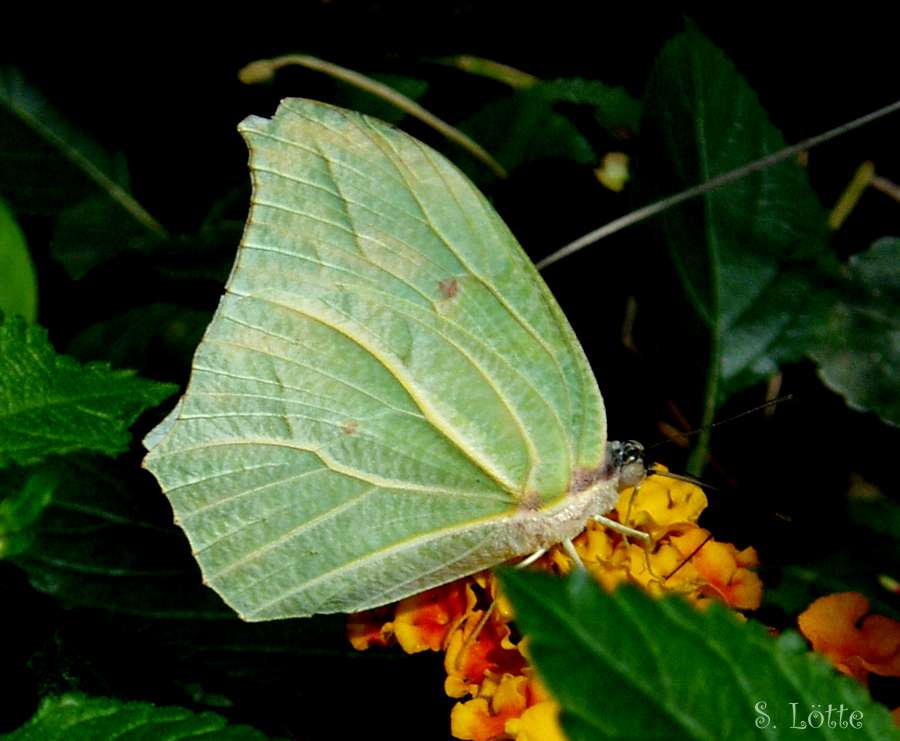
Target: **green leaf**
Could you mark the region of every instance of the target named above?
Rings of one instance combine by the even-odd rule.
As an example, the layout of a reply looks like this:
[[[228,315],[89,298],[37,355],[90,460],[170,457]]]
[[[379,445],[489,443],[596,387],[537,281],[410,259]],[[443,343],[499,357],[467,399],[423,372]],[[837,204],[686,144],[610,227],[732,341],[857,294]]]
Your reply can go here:
[[[29,322],[35,321],[37,314],[38,288],[35,271],[24,236],[19,228],[11,211],[5,202],[0,198],[0,277],[0,312],[7,314],[19,314]]]
[[[11,557],[28,549],[34,537],[34,526],[51,500],[55,489],[59,486],[60,480],[54,471],[40,470],[27,472],[20,469],[8,469],[0,472],[0,559]]]
[[[629,586],[608,594],[581,571],[565,579],[534,573],[507,571],[501,575],[504,592],[511,600],[519,627],[528,638],[529,652],[544,682],[562,707],[562,724],[570,741],[607,739],[749,739],[790,737],[795,706],[798,721],[806,719],[813,707],[845,706],[844,721],[853,710],[862,713],[861,729],[851,729],[855,738],[882,739],[899,737],[888,710],[872,701],[860,684],[839,675],[820,657],[805,653],[805,643],[793,632],[774,641],[760,625],[742,622],[717,603],[701,613],[679,597],[657,600]],[[799,739],[836,738],[837,730],[808,728],[795,732]]]
[[[28,83],[14,67],[2,66],[0,72],[0,193],[8,198],[23,212],[55,211],[99,190],[118,205],[121,211],[149,232],[164,237],[166,230],[125,190],[117,161],[91,138],[70,124],[39,91]]]
[[[570,160],[582,164],[593,164],[597,159],[591,142],[565,114],[556,109],[559,104],[567,103],[589,107],[600,125],[611,131],[622,129],[636,130],[640,120],[640,104],[621,87],[611,87],[597,81],[575,78],[543,82],[518,90],[506,97],[488,104],[460,127],[482,144],[509,172],[527,163],[546,158]]]
[[[538,83],[533,89],[553,104],[566,103],[588,106],[593,110],[594,117],[601,126],[611,132],[623,129],[633,132],[638,132],[642,111],[642,103],[621,86],[610,86],[596,80],[580,78],[565,78]]]
[[[795,161],[790,160],[749,175],[665,213],[662,220],[675,267],[692,304],[709,331],[710,363],[704,424],[709,424],[716,404],[743,385],[766,378],[784,361],[800,359],[808,348],[828,305],[814,300],[837,266],[828,249],[826,219],[804,172]],[[645,148],[639,170],[640,179],[651,196],[671,195],[754,161],[786,146],[783,137],[768,119],[753,90],[723,53],[692,27],[666,44],[655,66],[647,89],[645,113],[641,126],[642,144]]]
[[[224,620],[232,615],[211,590],[203,586],[197,567],[163,500],[153,495],[152,482],[130,461],[111,463],[71,457],[45,464],[31,477],[54,485],[51,501],[27,530],[27,539],[12,560],[26,572],[33,587],[71,606],[89,607],[151,619]]]
[[[607,512],[616,498],[615,478],[606,476],[606,419],[595,379],[570,326],[529,259],[485,199],[444,157],[383,122],[312,101],[288,98],[271,120],[251,117],[239,127],[250,145],[255,200],[226,291],[197,351],[188,389],[176,408],[145,440],[149,450],[144,465],[156,475],[191,543],[208,583],[246,620],[260,620],[359,610],[388,603],[575,534],[583,527],[586,510]]]
[[[130,439],[128,428],[144,410],[158,404],[176,390],[175,386],[139,378],[129,371],[113,371],[104,363],[81,364],[69,357],[55,353],[47,338],[46,331],[38,326],[28,327],[21,318],[9,317],[0,326],[0,467],[15,463],[26,465],[37,463],[49,456],[77,451],[91,451],[115,455],[125,450]]]
[[[142,225],[131,219],[124,218],[120,207],[104,195],[98,194],[83,199],[75,205],[64,209],[59,213],[50,244],[51,254],[63,267],[71,278],[78,280],[84,277],[91,269],[127,251],[138,251],[148,243],[153,245],[157,243]]]
[[[26,572],[33,587],[64,602],[68,606],[88,607],[154,619],[220,620],[231,615],[212,591],[203,586],[195,563],[163,500],[155,498],[147,477],[130,461],[112,464],[71,456],[43,465],[38,471],[43,480],[56,482],[51,501],[27,531],[28,541],[11,560]]]
[[[209,312],[166,303],[160,303],[135,308],[115,317],[92,325],[77,335],[67,348],[67,352],[81,359],[99,359],[107,361],[116,367],[138,367],[144,369],[158,366],[171,368],[174,359],[180,366],[185,360],[189,361],[209,321]]]
[[[848,268],[849,285],[831,308],[825,330],[819,334],[820,342],[809,354],[819,364],[819,375],[827,386],[841,394],[853,409],[875,411],[883,420],[900,427],[900,395],[896,392],[900,384],[900,238],[883,238],[874,243],[868,251],[851,257]]]
[[[807,608],[812,601],[829,593],[854,591],[867,595],[874,613],[900,619],[900,608],[893,596],[878,584],[879,575],[894,575],[900,573],[900,506],[883,495],[873,499],[852,497],[847,500],[847,515],[842,520],[841,534],[816,552],[803,554],[778,568],[773,564],[763,576],[766,587],[763,594],[764,604],[776,606],[788,615],[796,615]]]
[[[142,702],[129,702],[108,698],[97,698],[74,693],[45,699],[32,719],[22,727],[3,737],[11,741],[94,741],[100,739],[124,738],[149,741],[164,738],[170,741],[186,739],[210,738],[238,741],[263,741],[269,737],[247,725],[230,725],[223,716],[209,712],[195,713],[184,708],[172,706],[157,706]]]

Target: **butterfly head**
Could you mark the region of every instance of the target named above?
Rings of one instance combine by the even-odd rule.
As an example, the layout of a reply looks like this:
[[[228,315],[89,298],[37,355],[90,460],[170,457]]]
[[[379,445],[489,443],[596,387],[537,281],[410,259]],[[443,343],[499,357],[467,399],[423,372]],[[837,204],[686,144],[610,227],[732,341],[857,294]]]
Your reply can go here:
[[[645,448],[640,442],[633,440],[625,441],[611,441],[608,446],[609,463],[612,471],[618,473],[620,484],[630,486],[640,483],[647,476],[647,467],[645,461]]]

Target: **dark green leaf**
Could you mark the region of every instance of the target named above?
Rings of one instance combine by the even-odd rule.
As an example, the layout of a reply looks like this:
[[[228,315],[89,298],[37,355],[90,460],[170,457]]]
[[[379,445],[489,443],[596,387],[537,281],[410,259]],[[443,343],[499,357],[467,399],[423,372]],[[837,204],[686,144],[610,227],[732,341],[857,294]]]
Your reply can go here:
[[[33,322],[37,316],[37,308],[38,290],[36,276],[25,239],[6,203],[0,198],[0,277],[0,311],[6,314],[19,314],[29,322]]]
[[[595,163],[596,155],[590,141],[569,118],[556,107],[565,103],[585,106],[591,109],[600,125],[608,130],[637,129],[640,113],[640,103],[632,98],[623,88],[609,87],[597,81],[580,79],[562,79],[537,84],[516,91],[507,97],[490,103],[460,127],[489,151],[509,172],[526,163],[545,158],[565,159],[584,164]]]
[[[189,368],[189,361],[210,319],[210,313],[171,304],[160,303],[136,308],[108,320],[92,325],[75,337],[66,350],[80,359],[101,359],[109,362],[114,366],[147,368],[156,365],[156,360],[166,360],[171,365],[173,359]]]
[[[849,406],[859,410],[872,410],[892,425],[900,425],[900,395],[896,392],[900,384],[900,238],[885,238],[875,242],[868,251],[851,257],[848,268],[850,284],[828,314],[827,328],[820,335],[820,341],[810,354],[819,366],[819,375],[828,386],[844,396]]]
[[[894,554],[900,568],[900,504],[882,495],[870,498],[854,497],[849,500],[848,505],[850,519],[856,526],[865,528],[874,534],[889,537],[895,541],[893,547],[884,548],[884,554]]]
[[[795,615],[806,609],[813,600],[830,593],[853,591],[868,595],[873,613],[900,619],[900,604],[881,588],[877,580],[880,575],[894,575],[900,573],[900,506],[883,495],[874,499],[850,498],[847,503],[847,517],[841,524],[839,537],[831,540],[820,552],[804,555],[763,576],[766,587],[763,597],[766,604],[776,606],[788,615]]]
[[[792,159],[748,176],[665,213],[663,221],[675,266],[694,307],[711,332],[711,399],[720,400],[741,386],[767,377],[785,360],[798,360],[808,348],[829,303],[809,302],[828,282],[821,276],[838,268],[829,255],[825,216],[803,170]],[[646,96],[647,103],[641,131],[646,150],[640,173],[653,196],[669,195],[749,163],[786,146],[782,135],[770,122],[752,89],[722,52],[693,28],[667,43],[653,71]]]
[[[91,451],[114,455],[124,451],[130,439],[128,428],[145,409],[157,405],[176,390],[175,386],[136,377],[131,371],[114,371],[102,363],[81,364],[69,357],[55,353],[47,338],[46,331],[38,326],[27,327],[21,318],[9,317],[0,326],[0,467],[15,463],[28,466],[52,455],[78,451]]]
[[[36,714],[28,723],[5,737],[11,741],[93,741],[101,739],[124,738],[149,741],[164,738],[170,741],[206,738],[213,739],[261,741],[269,737],[247,725],[230,725],[224,717],[211,712],[195,713],[180,707],[168,706],[158,707],[144,702],[128,702],[107,698],[91,698],[77,693],[45,699]]]
[[[18,209],[29,212],[57,211],[99,190],[116,203],[121,211],[147,231],[163,237],[166,232],[129,193],[123,184],[120,163],[91,138],[73,126],[32,86],[27,83],[14,67],[0,67],[0,193],[8,197]]]
[[[171,523],[171,513],[149,477],[133,464],[109,465],[72,457],[44,465],[45,476],[51,476],[59,483],[46,510],[29,532],[30,544],[12,560],[26,572],[33,586],[72,606],[92,607],[149,618],[215,620],[232,618],[232,614],[210,590],[202,586],[201,578],[182,533]]]
[[[8,469],[0,473],[0,559],[14,556],[26,550],[31,544],[34,534],[34,526],[51,500],[54,492],[61,481],[55,472],[46,470],[26,471],[19,469]]]
[[[609,86],[599,81],[581,78],[570,78],[553,80],[537,84],[534,89],[547,100],[553,103],[568,103],[587,106],[591,108],[598,123],[604,128],[612,132],[623,129],[636,133],[639,128],[642,109],[642,103],[633,97],[625,88],[617,86]]]
[[[760,625],[743,623],[717,603],[702,613],[678,597],[656,600],[628,586],[611,595],[601,589],[587,576],[579,572],[564,580],[542,574],[508,571],[502,575],[503,587],[516,612],[518,625],[529,639],[529,651],[545,683],[562,706],[562,724],[570,741],[605,739],[751,739],[788,737],[795,707],[798,720],[806,719],[813,705],[845,707],[844,721],[853,710],[862,712],[862,728],[853,730],[854,737],[873,739],[895,738],[898,734],[886,709],[872,702],[859,684],[839,675],[820,657],[804,653],[805,643],[791,632],[774,641]],[[805,728],[802,738],[836,738],[833,729]]]
[[[149,234],[140,224],[133,220],[125,218],[119,206],[103,195],[93,195],[72,206],[61,211],[57,220],[50,246],[52,255],[73,279],[80,279],[96,266],[128,250],[135,250]]]

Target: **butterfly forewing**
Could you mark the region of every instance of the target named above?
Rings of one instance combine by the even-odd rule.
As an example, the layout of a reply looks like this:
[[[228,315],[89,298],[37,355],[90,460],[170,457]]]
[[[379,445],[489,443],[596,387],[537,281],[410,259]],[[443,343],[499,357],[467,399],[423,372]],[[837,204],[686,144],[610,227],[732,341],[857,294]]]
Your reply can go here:
[[[409,136],[374,119],[307,100],[285,100],[273,120],[250,117],[239,126],[250,149],[254,202],[225,294],[198,349],[187,393],[145,460],[170,499],[209,584],[247,620],[360,609],[387,602],[494,564],[521,552],[509,515],[563,498],[577,472],[598,467],[604,459],[605,423],[601,398],[583,353],[558,306],[511,234],[481,194],[445,158]]]

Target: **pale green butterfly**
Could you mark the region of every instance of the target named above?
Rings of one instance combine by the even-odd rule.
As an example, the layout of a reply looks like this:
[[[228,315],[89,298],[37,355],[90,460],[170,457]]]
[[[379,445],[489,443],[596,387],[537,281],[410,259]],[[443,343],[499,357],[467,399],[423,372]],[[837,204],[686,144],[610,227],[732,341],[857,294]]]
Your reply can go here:
[[[385,604],[560,542],[568,544],[589,519],[613,508],[620,479],[637,480],[643,475],[642,448],[636,443],[607,443],[604,403],[583,351],[554,297],[503,222],[479,191],[446,159],[422,143],[378,120],[310,100],[285,99],[272,120],[250,116],[238,127],[248,143],[253,181],[252,207],[226,291],[196,353],[188,389],[171,414],[147,436],[145,465],[159,479],[190,542],[206,582],[247,621],[361,610]]]

